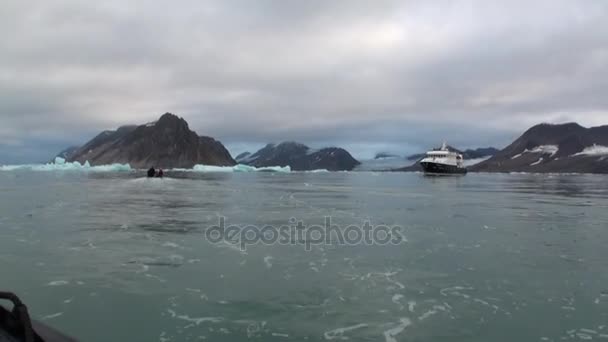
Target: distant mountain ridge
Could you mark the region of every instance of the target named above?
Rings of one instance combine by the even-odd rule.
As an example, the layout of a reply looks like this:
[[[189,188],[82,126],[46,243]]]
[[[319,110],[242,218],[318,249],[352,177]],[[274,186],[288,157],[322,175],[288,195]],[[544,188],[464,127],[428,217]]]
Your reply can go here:
[[[556,124],[545,124],[534,125],[511,144],[487,160],[472,167],[471,171],[486,172],[532,172],[536,173],[559,172],[588,173],[608,173],[608,126],[603,126],[588,128],[583,127],[576,123]]]
[[[58,153],[57,156],[58,157],[65,159],[68,159],[76,153],[80,147],[78,146],[70,146]]]
[[[374,157],[374,159],[381,159],[398,158],[402,158],[399,155],[386,152],[378,152]]]
[[[303,144],[289,141],[278,144],[268,144],[263,148],[252,154],[241,154],[236,158],[241,163],[256,167],[279,166],[290,166],[292,170],[306,170],[325,169],[331,171],[350,171],[356,166],[360,164],[351,154],[342,148],[332,147],[323,148],[318,150],[313,150]]]
[[[165,113],[157,121],[139,126],[135,125],[123,126],[113,131],[104,131],[82,146],[76,149],[67,149],[63,151],[67,161],[78,161],[82,163],[87,161],[92,165],[119,163],[127,163],[136,168],[160,167],[165,168],[190,168],[197,164],[224,166],[231,166],[236,164],[228,151],[219,141],[207,136],[199,136],[194,132],[190,130],[186,121],[171,113]]]

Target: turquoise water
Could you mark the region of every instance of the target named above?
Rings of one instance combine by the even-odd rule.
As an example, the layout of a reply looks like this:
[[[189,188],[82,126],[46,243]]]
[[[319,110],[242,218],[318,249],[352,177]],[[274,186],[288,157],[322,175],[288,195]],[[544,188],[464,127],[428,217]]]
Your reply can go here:
[[[15,291],[27,303],[34,317],[85,341],[327,341],[515,341],[608,340],[608,178],[601,176],[567,175],[505,175],[471,174],[464,177],[427,177],[413,173],[176,173],[174,179],[146,179],[138,172],[39,172],[19,170],[0,172],[0,289]],[[285,225],[291,217],[309,224],[321,224],[327,216],[338,226],[359,225],[368,220],[373,224],[401,226],[405,241],[396,245],[313,245],[310,252],[300,245],[251,245],[244,251],[229,243],[212,243],[205,238],[205,229],[217,223],[220,216],[235,225]]]

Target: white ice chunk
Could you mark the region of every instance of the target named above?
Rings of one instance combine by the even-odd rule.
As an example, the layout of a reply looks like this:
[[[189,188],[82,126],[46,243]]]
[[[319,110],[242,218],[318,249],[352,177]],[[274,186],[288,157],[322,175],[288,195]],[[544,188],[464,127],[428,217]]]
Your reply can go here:
[[[225,173],[242,172],[291,172],[291,168],[288,166],[283,167],[279,166],[263,167],[258,168],[242,164],[238,164],[234,166],[218,166],[198,164],[194,165],[192,169],[173,169],[179,171],[204,172],[216,173],[221,172]]]
[[[13,165],[0,165],[0,171],[17,171],[21,170],[36,171],[81,171],[104,172],[127,171],[131,171],[131,168],[129,164],[113,164],[93,166],[87,161],[83,165],[76,161],[74,162],[65,162],[65,159],[63,163],[31,164]]]

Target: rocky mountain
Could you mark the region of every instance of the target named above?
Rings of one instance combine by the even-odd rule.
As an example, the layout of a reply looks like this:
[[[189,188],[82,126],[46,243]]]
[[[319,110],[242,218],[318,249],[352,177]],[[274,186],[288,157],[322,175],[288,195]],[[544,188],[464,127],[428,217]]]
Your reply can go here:
[[[81,147],[77,146],[71,146],[67,148],[58,153],[56,156],[64,159],[68,159]],[[54,158],[50,161],[52,161],[56,158]]]
[[[482,158],[489,157],[494,155],[500,151],[499,149],[492,147],[485,147],[487,148],[468,149],[463,152],[462,153],[465,160],[468,159],[477,159]]]
[[[472,171],[491,172],[536,172],[540,173],[553,172],[604,173],[608,173],[608,126],[586,128],[574,123],[568,123],[559,125],[545,124],[537,125],[531,128],[511,144],[489,159],[471,168]]]
[[[294,142],[284,142],[277,145],[273,144],[269,144],[253,154],[243,158],[239,159],[239,162],[256,167],[279,166],[290,166],[292,170],[305,170],[326,169],[332,171],[351,170],[360,163],[355,159],[344,149],[333,147],[324,148],[319,150],[312,150],[308,146]]]
[[[235,165],[236,163],[224,146],[218,141],[210,137],[198,135],[188,127],[188,123],[183,119],[170,113],[165,113],[155,122],[137,126],[123,126],[113,131],[104,131],[82,146],[66,155],[68,161],[78,161],[82,163],[88,160],[91,165],[96,165],[116,163],[128,163],[135,168],[159,167],[164,168],[190,168],[196,164],[227,166]]]
[[[238,154],[235,158],[236,161],[239,162],[246,160],[252,154],[249,152],[245,152]]]

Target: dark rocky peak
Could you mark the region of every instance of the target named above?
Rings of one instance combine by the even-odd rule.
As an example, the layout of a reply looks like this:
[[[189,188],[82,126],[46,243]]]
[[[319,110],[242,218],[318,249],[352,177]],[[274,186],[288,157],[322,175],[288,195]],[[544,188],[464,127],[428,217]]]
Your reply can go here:
[[[380,152],[375,154],[374,159],[383,159],[396,158],[400,158],[400,156],[398,155],[386,152]]]
[[[196,164],[219,165],[232,165],[236,164],[222,143],[210,137],[199,136],[188,128],[188,123],[183,119],[170,113],[165,113],[157,121],[137,126],[124,126],[114,131],[104,131],[81,148],[68,159],[81,162],[88,161],[93,165],[116,163],[129,163],[132,167],[143,168],[154,166],[166,168],[179,167],[191,167]]]
[[[608,125],[604,125],[604,126],[593,127],[589,129],[589,133],[592,137],[595,143],[599,145],[608,146]]]
[[[463,157],[466,159],[474,159],[492,156],[498,153],[500,151],[499,150],[493,147],[488,147],[486,148],[468,149],[463,152]]]
[[[154,123],[148,124],[144,126],[149,127],[153,127],[158,130],[165,130],[170,129],[168,130],[185,131],[189,131],[189,127],[187,122],[183,119],[171,113],[165,113]]]
[[[286,141],[277,145],[273,144],[269,144],[250,156],[239,160],[243,163],[257,167],[276,166],[289,166],[294,170],[312,170],[316,169],[339,170],[351,170],[360,163],[352,157],[348,152],[340,148],[332,147],[325,148],[318,150],[312,150],[307,146],[303,144],[291,141]]]
[[[528,138],[532,137],[539,140],[556,140],[568,135],[584,133],[587,129],[583,127],[576,123],[554,124],[543,123],[534,126],[527,130],[522,136]]]
[[[139,126],[135,125],[123,125],[125,126],[121,126],[114,132],[121,134],[129,133],[130,132],[134,130]]]
[[[309,149],[309,147],[303,144],[291,141],[287,141],[281,143],[275,147],[277,153],[306,153]]]

